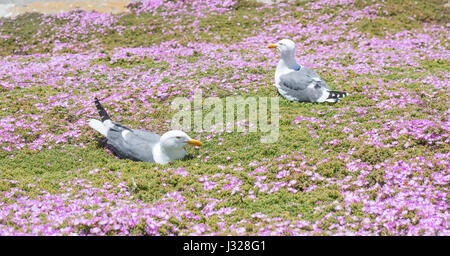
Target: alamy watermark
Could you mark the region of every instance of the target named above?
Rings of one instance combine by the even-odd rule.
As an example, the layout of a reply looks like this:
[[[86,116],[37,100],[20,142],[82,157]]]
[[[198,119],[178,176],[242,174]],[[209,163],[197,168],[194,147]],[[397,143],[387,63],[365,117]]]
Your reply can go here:
[[[241,96],[229,96],[224,99],[225,105],[220,97],[202,97],[202,91],[194,90],[193,108],[192,101],[185,97],[178,97],[174,99],[171,105],[172,110],[179,110],[173,116],[171,124],[171,128],[185,131],[186,132],[192,131],[192,127],[194,132],[219,132],[223,131],[230,132],[258,132],[265,133],[260,138],[261,143],[273,143],[278,141],[279,133],[279,97],[246,97],[245,99]],[[270,111],[268,111],[269,103],[270,98]]]

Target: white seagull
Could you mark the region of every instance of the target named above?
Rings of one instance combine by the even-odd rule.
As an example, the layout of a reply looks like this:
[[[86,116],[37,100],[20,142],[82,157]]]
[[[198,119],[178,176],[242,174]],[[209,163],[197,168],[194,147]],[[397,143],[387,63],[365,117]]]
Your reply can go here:
[[[184,146],[188,144],[199,146],[203,145],[200,141],[190,138],[187,134],[182,131],[176,130],[172,130],[165,133],[161,136],[155,133],[144,130],[131,129],[120,124],[112,121],[106,111],[95,97],[95,104],[101,118],[101,120],[89,119],[89,126],[103,135],[107,138],[107,144],[111,146],[114,152],[121,158],[126,158],[137,161],[141,161],[153,163],[166,164],[185,157],[186,153]]]
[[[295,43],[288,39],[284,39],[274,44],[269,44],[268,47],[278,49],[281,53],[281,57],[276,69],[275,76],[275,84],[280,94],[288,100],[302,102],[338,102],[343,97],[348,95],[346,92],[332,91],[316,72],[300,65],[295,60]]]

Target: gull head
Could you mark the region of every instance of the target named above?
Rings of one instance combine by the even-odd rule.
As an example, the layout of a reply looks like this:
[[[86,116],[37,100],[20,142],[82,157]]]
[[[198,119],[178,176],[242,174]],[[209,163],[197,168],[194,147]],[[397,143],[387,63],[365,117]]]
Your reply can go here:
[[[202,144],[200,141],[193,139],[190,138],[187,134],[182,131],[176,130],[172,130],[163,134],[160,139],[160,142],[163,147],[170,150],[179,150],[183,148],[186,144],[188,144],[196,146],[202,146]]]
[[[288,39],[283,39],[274,44],[270,44],[269,43],[268,48],[274,48],[278,49],[281,53],[282,57],[286,56],[287,57],[294,57],[295,51],[295,44],[292,40]]]

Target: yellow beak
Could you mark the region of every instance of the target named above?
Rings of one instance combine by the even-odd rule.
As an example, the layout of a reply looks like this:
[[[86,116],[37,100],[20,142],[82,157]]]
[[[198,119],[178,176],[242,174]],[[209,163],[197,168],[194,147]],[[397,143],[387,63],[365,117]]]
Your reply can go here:
[[[186,142],[189,144],[196,146],[202,146],[202,143],[200,141],[193,139],[189,141]]]
[[[274,44],[270,44],[269,43],[268,48],[276,48],[278,47]]]

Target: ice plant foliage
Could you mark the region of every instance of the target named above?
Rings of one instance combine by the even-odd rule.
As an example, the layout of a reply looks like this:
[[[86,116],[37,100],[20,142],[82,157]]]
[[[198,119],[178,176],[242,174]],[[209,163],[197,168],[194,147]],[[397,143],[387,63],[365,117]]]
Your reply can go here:
[[[323,0],[265,5],[249,1],[159,0],[144,0],[129,3],[130,14],[115,15],[78,11],[49,15],[32,14],[0,20],[0,235],[439,235],[450,236],[449,186],[450,180],[449,113],[449,20],[424,20],[417,9],[429,13],[433,8],[426,0],[408,4],[409,9],[399,10],[396,1]],[[280,99],[279,138],[276,144],[260,144],[261,133],[221,129],[210,131],[192,129],[193,137],[206,142],[201,149],[189,149],[189,157],[170,166],[162,166],[119,159],[104,147],[106,143],[87,126],[87,119],[97,117],[93,99],[99,97],[117,121],[133,127],[166,132],[175,112],[169,107],[175,97],[186,97],[193,101],[195,91],[200,90],[204,97],[215,97],[222,101],[228,96],[277,97],[273,74],[279,55],[265,45],[289,37],[297,43],[297,62],[316,70],[333,89],[347,91],[351,95],[337,104],[298,104]],[[249,127],[248,120],[235,120],[234,126]]]

